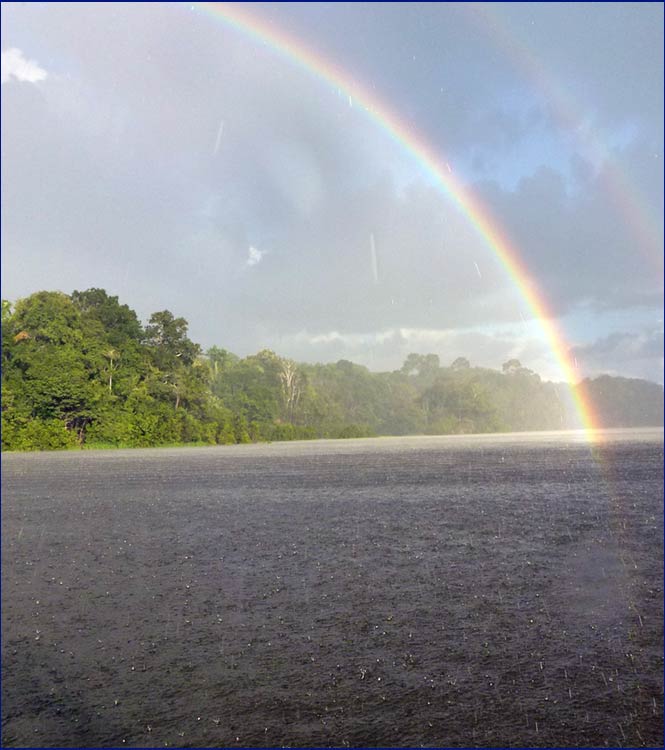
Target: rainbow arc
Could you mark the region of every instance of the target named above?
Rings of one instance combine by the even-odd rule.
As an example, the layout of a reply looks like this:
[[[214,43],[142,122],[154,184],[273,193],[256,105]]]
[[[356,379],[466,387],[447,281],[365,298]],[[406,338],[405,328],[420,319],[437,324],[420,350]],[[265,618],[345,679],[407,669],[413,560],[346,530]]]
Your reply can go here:
[[[581,424],[586,431],[588,439],[592,440],[596,425],[591,404],[584,396],[581,389],[572,387],[578,379],[575,365],[568,352],[569,348],[553,314],[549,310],[545,295],[529,271],[522,256],[490,211],[455,176],[447,167],[447,163],[417,131],[415,127],[401,118],[395,110],[378,98],[376,94],[332,61],[325,59],[298,39],[244,7],[226,3],[199,2],[188,6],[196,8],[208,16],[269,47],[276,53],[351,99],[356,106],[360,106],[371,120],[429,174],[439,191],[457,206],[499,261],[515,288],[538,322],[544,337],[557,363],[562,377],[571,387],[571,395]]]

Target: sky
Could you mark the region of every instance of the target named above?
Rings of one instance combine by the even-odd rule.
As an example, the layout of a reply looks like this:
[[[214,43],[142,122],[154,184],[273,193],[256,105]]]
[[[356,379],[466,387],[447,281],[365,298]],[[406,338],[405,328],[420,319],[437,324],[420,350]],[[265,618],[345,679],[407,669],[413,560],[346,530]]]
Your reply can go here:
[[[300,361],[325,362],[349,359],[375,370],[397,370],[409,352],[438,354],[444,365],[463,355],[476,365],[498,368],[511,357],[552,380],[562,373],[537,318],[485,239],[423,166],[348,94],[262,40],[217,18],[202,6],[177,3],[1,3],[2,297],[14,301],[41,289],[80,290],[100,286],[132,307],[145,323],[152,312],[167,309],[188,320],[191,338],[206,348],[216,344],[243,356],[267,348]],[[494,219],[511,242],[561,332],[578,378],[607,373],[663,382],[663,9],[662,3],[506,4],[257,3],[244,8],[263,24],[294,39],[379,100]]]

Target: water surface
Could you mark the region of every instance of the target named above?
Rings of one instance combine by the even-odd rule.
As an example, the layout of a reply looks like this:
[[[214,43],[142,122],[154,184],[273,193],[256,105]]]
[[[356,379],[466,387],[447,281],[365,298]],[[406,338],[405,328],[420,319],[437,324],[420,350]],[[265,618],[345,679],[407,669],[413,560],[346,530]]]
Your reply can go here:
[[[610,431],[591,449],[580,433],[333,441],[212,448],[2,455],[3,745],[254,746],[448,746],[657,745],[663,742],[663,432]]]

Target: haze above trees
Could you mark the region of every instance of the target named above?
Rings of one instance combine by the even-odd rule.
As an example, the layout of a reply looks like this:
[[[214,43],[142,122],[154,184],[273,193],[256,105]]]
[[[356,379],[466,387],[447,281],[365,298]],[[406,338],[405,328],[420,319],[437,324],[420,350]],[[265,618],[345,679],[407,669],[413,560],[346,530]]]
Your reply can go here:
[[[166,310],[155,312],[144,327],[133,310],[100,288],[69,294],[41,291],[12,305],[2,302],[2,450],[38,450],[88,446],[138,447],[185,443],[224,444],[266,440],[362,437],[376,435],[444,434],[562,429],[572,425],[567,386],[546,382],[514,358],[504,363],[501,371],[475,367],[463,356],[444,367],[436,354],[410,354],[399,371],[379,373],[345,360],[332,364],[298,364],[267,349],[243,359],[218,346],[205,352],[188,338],[188,322]],[[604,426],[663,425],[663,386],[640,380],[603,376],[579,384]]]

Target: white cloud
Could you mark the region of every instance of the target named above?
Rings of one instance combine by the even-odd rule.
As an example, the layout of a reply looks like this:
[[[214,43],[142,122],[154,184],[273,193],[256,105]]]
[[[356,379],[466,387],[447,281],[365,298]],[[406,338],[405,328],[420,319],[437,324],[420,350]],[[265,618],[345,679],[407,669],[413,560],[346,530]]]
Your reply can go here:
[[[376,371],[388,371],[399,368],[410,352],[438,354],[442,365],[447,366],[460,356],[467,357],[474,366],[499,369],[504,361],[515,358],[547,380],[560,381],[564,379],[560,369],[540,331],[534,329],[533,335],[525,335],[523,327],[519,325],[460,329],[434,329],[399,327],[363,332],[324,331],[315,333],[305,330],[269,341],[268,346],[299,361],[318,361],[329,362],[341,359],[348,359]]]
[[[12,78],[20,82],[24,82],[35,83],[46,79],[48,75],[46,70],[40,67],[36,61],[25,58],[22,51],[17,48],[9,48],[1,53],[1,84],[9,82]]]
[[[249,248],[247,261],[246,262],[248,266],[252,266],[256,265],[261,262],[262,259],[266,252],[258,249],[254,246],[250,246]]]

